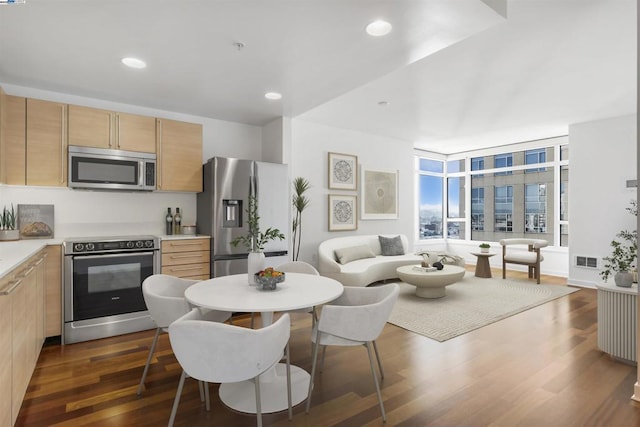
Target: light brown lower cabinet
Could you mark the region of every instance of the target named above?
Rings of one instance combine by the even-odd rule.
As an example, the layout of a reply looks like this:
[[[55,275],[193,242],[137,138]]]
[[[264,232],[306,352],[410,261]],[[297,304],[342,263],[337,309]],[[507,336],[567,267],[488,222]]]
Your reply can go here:
[[[46,264],[45,301],[45,337],[61,336],[62,322],[62,245],[51,245],[46,248],[47,253]]]
[[[21,405],[39,356],[45,337],[45,326],[46,250],[43,250],[0,279],[0,288],[3,292],[0,296],[0,320],[5,327],[0,328],[0,397],[0,427],[11,426],[15,424]]]
[[[210,241],[209,237],[169,240],[163,240],[161,246],[162,268],[162,273],[178,277],[201,280],[205,280],[210,278]]]

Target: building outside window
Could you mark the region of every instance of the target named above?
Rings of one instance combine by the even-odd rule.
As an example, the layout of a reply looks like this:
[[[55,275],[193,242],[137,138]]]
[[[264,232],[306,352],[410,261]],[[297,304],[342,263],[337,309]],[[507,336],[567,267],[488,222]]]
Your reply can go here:
[[[513,231],[513,186],[502,186],[500,187],[495,187],[494,203],[495,209],[494,217],[495,221],[495,225],[494,227],[495,231],[509,232]]]
[[[543,148],[539,149],[529,150],[525,151],[525,165],[531,165],[538,164],[546,162],[546,149]],[[544,172],[546,168],[532,168],[527,170],[526,168],[525,173]]]
[[[507,168],[513,166],[513,153],[506,153],[504,154],[499,154],[494,157],[494,168]],[[493,175],[497,176],[508,175],[512,174],[511,170],[504,172],[497,172]]]

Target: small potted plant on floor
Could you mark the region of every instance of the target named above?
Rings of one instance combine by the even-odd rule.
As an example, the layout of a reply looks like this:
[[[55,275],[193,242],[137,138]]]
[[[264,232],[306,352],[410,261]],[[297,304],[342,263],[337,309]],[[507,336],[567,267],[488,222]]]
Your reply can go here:
[[[4,207],[2,212],[0,216],[0,241],[19,240],[19,230],[16,229],[16,220],[15,211],[13,205],[11,205],[11,210],[8,210],[6,206]]]
[[[487,243],[482,243],[479,245],[481,253],[488,253],[490,248],[490,245]]]

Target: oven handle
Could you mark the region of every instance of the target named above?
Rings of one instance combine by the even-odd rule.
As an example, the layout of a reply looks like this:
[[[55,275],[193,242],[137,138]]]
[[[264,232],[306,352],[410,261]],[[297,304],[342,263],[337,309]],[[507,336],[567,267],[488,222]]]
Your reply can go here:
[[[111,254],[87,255],[72,255],[73,258],[91,259],[102,258],[107,258],[107,257],[111,258],[124,257],[141,255],[142,256],[153,256],[155,251],[154,249],[153,251],[133,252],[119,253]]]

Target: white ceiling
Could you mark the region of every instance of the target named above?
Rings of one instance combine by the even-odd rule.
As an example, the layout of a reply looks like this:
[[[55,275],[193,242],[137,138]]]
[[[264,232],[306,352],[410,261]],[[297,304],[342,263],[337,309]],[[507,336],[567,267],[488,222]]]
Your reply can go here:
[[[567,124],[636,112],[636,0],[508,0],[507,20],[486,5],[500,6],[502,0],[29,0],[23,5],[0,6],[0,82],[10,84],[261,126],[282,115],[414,142],[419,147],[445,153],[566,133]],[[363,33],[366,23],[381,17],[394,24],[392,33],[376,39]],[[138,56],[149,63],[145,70],[129,70],[119,62],[123,56]],[[265,91],[281,91],[284,99],[273,102],[263,98]],[[240,50],[233,45],[238,41],[246,45]],[[378,101],[389,101],[386,107],[379,106]]]

